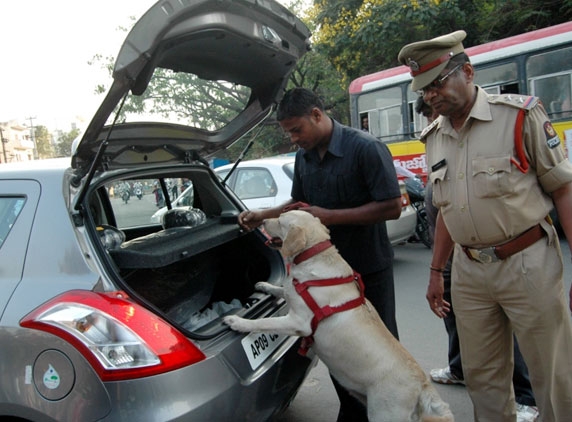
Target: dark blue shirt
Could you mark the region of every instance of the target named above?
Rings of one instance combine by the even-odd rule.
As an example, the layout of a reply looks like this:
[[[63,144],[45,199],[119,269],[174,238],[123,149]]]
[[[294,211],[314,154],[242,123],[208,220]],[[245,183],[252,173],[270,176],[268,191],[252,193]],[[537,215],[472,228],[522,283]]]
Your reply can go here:
[[[386,145],[378,141],[368,133],[341,124],[333,120],[333,134],[327,151],[321,161],[316,149],[308,151],[300,149],[296,156],[294,177],[291,195],[295,201],[303,201],[313,205],[329,209],[340,209],[357,207],[373,201],[383,201],[401,196],[392,157]],[[393,258],[393,251],[389,241],[385,221],[370,225],[341,225],[329,226],[332,241],[346,261],[357,271],[364,275],[386,268]]]

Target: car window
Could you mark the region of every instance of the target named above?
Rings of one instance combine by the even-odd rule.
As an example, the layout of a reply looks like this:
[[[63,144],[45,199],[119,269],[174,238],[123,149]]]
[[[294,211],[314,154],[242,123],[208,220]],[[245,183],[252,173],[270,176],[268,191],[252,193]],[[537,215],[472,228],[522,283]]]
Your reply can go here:
[[[25,197],[0,197],[0,248],[9,234],[17,218],[21,211],[26,200]]]
[[[106,187],[118,229],[155,225],[161,222],[160,216],[152,217],[160,211],[166,212],[165,194],[158,179],[138,179],[136,180],[120,180],[107,184]],[[189,180],[172,178],[173,179],[163,179],[171,202],[174,206],[176,201],[179,206],[192,205],[193,197],[192,192],[186,191],[185,195],[181,195],[190,185]]]
[[[229,174],[230,170],[230,169],[228,170],[221,170],[219,171],[215,170],[215,171],[217,175],[221,181],[224,181],[228,174]]]
[[[276,184],[270,172],[266,169],[240,169],[237,174],[234,190],[238,197],[243,200],[247,199],[276,196],[277,192]]]
[[[236,118],[250,104],[251,96],[251,89],[246,86],[222,80],[216,80],[204,79],[197,75],[163,68],[155,68],[148,87],[142,95],[131,95],[127,97],[126,105],[121,112],[122,117],[125,122],[147,121],[176,123],[197,128],[203,130],[214,132],[223,128]],[[112,123],[115,114],[111,115],[107,123]]]
[[[283,170],[286,175],[292,180],[293,180],[294,174],[294,162],[290,162],[292,163],[285,164],[283,167]]]

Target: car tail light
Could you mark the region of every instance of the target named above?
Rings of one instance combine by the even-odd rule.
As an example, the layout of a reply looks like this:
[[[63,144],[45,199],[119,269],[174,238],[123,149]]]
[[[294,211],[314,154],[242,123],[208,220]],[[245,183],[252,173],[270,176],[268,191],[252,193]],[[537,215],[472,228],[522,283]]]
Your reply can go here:
[[[145,308],[131,301],[124,292],[98,293],[88,291],[76,290],[67,292],[42,305],[20,321],[21,326],[51,333],[67,341],[82,353],[95,369],[102,381],[133,379],[159,374],[187,366],[205,359],[205,355],[181,333],[165,321]]]

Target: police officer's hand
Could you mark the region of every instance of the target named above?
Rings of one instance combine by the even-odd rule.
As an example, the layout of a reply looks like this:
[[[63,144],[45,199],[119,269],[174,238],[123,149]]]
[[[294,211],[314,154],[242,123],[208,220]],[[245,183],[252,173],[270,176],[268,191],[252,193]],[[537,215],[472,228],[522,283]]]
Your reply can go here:
[[[247,210],[240,213],[238,217],[238,222],[241,227],[246,230],[250,231],[258,227],[262,224],[264,218],[263,217],[261,211],[251,210]]]
[[[450,303],[443,299],[444,289],[444,283],[443,276],[442,272],[432,271],[430,273],[430,279],[427,291],[426,297],[429,303],[431,310],[440,318],[444,318],[450,310]]]

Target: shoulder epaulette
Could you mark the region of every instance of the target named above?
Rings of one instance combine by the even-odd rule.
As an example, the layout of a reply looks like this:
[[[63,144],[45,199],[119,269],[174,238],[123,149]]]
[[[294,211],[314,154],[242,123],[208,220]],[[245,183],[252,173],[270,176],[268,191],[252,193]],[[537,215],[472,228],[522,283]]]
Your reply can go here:
[[[488,95],[488,102],[492,104],[498,104],[505,105],[517,108],[526,110],[530,110],[536,106],[539,102],[539,98],[537,97],[518,94],[503,94],[499,95]]]
[[[425,143],[424,138],[426,137],[437,127],[441,116],[440,116],[436,119],[430,124],[425,128],[424,128],[422,132],[421,131],[420,140]]]

